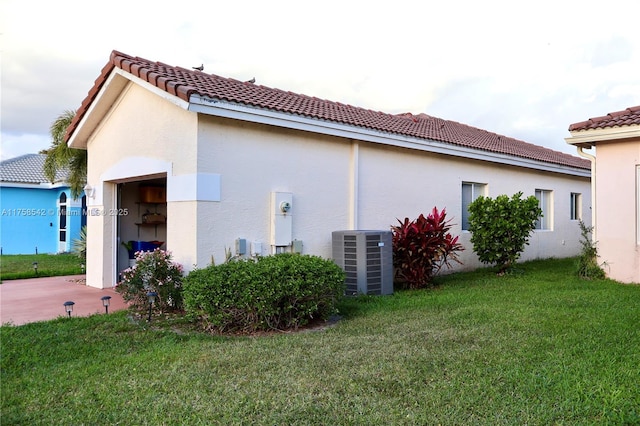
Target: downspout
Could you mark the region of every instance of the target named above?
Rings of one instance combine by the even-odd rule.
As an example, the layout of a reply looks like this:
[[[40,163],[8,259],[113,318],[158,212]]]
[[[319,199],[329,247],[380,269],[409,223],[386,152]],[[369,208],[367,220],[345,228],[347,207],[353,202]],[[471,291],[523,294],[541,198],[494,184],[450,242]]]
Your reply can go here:
[[[577,153],[582,157],[588,159],[591,163],[591,193],[592,215],[592,222],[591,226],[593,227],[592,236],[592,241],[595,242],[597,241],[596,234],[597,230],[596,225],[597,214],[596,191],[596,156],[584,152],[584,148],[580,146],[577,146]]]
[[[355,139],[352,143],[350,173],[351,173],[350,180],[350,201],[349,210],[350,208],[349,217],[349,229],[354,230],[358,229],[358,203],[359,195],[358,191],[359,185],[359,144]]]

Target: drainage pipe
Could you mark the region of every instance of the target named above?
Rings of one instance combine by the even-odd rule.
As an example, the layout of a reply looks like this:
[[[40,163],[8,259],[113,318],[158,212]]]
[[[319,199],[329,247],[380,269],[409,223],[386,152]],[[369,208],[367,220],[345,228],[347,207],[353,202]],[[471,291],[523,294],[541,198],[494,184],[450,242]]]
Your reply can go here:
[[[580,146],[577,146],[577,153],[582,157],[588,159],[591,163],[591,196],[592,222],[591,226],[593,227],[592,236],[592,241],[595,242],[597,241],[596,234],[597,230],[596,225],[597,214],[596,191],[596,156],[584,152],[584,148]]]

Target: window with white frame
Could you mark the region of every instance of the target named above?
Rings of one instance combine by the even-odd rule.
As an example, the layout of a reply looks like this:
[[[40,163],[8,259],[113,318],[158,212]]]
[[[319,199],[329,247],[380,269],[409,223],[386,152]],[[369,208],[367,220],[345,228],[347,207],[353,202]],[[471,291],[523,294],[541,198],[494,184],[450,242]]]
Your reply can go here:
[[[535,196],[538,200],[540,209],[542,210],[542,216],[538,218],[535,229],[540,230],[551,230],[552,228],[553,211],[552,210],[552,191],[548,190],[536,189],[535,192]]]
[[[574,220],[576,221],[582,219],[582,198],[580,193],[571,193],[570,202],[570,220]]]
[[[469,214],[468,207],[474,200],[480,196],[486,195],[486,184],[481,183],[462,182],[462,210],[461,214],[462,220],[462,230],[469,230]]]

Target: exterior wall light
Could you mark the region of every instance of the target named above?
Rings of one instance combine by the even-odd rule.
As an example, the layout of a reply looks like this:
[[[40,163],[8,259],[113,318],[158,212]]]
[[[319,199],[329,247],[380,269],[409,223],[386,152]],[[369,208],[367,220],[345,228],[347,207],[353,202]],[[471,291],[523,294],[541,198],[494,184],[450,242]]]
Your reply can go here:
[[[95,188],[88,184],[86,184],[83,189],[88,198],[95,198]]]
[[[105,308],[105,313],[108,314],[108,308],[110,304],[110,302],[111,296],[107,296],[109,295],[101,297],[101,299],[102,303]]]
[[[71,312],[73,311],[73,307],[75,303],[72,301],[65,301],[63,305],[67,314],[68,314],[68,317],[71,317]]]

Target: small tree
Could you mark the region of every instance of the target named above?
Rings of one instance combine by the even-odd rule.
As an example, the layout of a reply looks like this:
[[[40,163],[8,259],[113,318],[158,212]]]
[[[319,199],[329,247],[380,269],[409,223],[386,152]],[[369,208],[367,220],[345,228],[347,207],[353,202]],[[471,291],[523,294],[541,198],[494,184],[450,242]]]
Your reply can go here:
[[[460,262],[456,253],[465,249],[458,242],[458,237],[453,237],[449,232],[451,225],[450,220],[446,220],[446,208],[439,212],[435,206],[431,212],[426,218],[422,213],[416,220],[411,221],[407,218],[403,221],[398,220],[400,226],[392,226],[393,260],[396,282],[403,287],[414,288],[423,288],[429,285],[433,276],[445,265],[450,267],[450,261]]]
[[[597,242],[592,240],[591,235],[592,235],[593,227],[586,226],[580,219],[579,224],[581,231],[581,240],[580,242],[582,247],[580,255],[578,259],[577,270],[579,276],[584,279],[601,279],[605,278],[605,273],[598,263]]]
[[[56,181],[59,173],[64,170],[68,171],[68,175],[66,179],[70,187],[70,191],[73,198],[76,199],[80,196],[86,183],[87,167],[87,151],[82,149],[77,149],[69,148],[64,140],[66,132],[75,115],[75,111],[67,110],[62,113],[50,126],[50,134],[52,138],[51,146],[48,150],[42,151],[47,155],[44,165],[44,171],[45,175],[52,183]]]
[[[495,263],[499,268],[499,274],[503,274],[510,266],[516,262],[525,246],[529,244],[528,240],[531,233],[535,228],[536,221],[542,214],[537,197],[531,196],[522,200],[522,192],[518,192],[510,198],[506,195],[501,195],[493,199],[489,197],[480,196],[469,205],[469,229],[472,233],[471,241],[473,245],[473,249],[483,263],[490,264]]]

